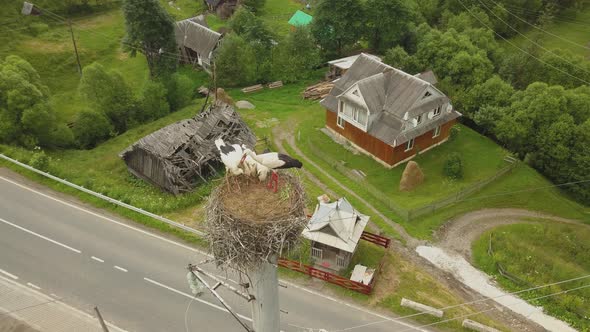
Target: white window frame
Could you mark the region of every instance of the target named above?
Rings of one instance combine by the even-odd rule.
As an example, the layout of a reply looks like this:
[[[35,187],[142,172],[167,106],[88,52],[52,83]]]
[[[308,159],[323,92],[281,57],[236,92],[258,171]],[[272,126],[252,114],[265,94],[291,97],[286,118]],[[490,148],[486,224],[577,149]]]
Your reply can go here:
[[[416,119],[417,121],[417,125],[419,125],[422,121],[422,119],[423,115],[418,115]]]
[[[437,126],[434,130],[434,132],[432,138],[436,138],[436,137],[440,136],[441,132],[441,126]]]
[[[441,110],[441,106],[438,107],[433,110],[433,117],[437,117],[438,116],[442,113]]]
[[[405,152],[406,150],[406,152],[412,150],[414,147],[415,143],[415,139],[413,138],[411,138],[411,139],[407,141],[406,146]]]
[[[339,115],[337,117],[337,126],[341,128],[344,128],[345,119]]]

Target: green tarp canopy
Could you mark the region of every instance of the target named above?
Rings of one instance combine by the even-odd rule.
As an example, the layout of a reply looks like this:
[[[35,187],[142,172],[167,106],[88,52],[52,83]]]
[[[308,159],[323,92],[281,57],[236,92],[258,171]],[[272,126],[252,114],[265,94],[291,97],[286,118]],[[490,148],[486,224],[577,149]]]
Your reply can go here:
[[[305,26],[311,23],[312,19],[312,16],[300,10],[297,10],[293,16],[292,16],[288,22],[291,25],[297,27],[301,26]]]

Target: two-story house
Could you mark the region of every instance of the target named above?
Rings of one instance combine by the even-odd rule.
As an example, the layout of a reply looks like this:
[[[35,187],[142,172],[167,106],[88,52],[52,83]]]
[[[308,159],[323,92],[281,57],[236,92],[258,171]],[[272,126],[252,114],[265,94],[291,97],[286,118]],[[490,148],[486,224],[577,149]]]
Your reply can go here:
[[[450,129],[461,114],[454,110],[448,98],[432,84],[417,76],[411,75],[383,63],[374,57],[362,53],[341,78],[337,79],[331,93],[320,102],[326,109],[326,125],[329,130],[347,140],[357,149],[389,167],[393,167],[415,156],[417,152],[423,152],[448,140]]]

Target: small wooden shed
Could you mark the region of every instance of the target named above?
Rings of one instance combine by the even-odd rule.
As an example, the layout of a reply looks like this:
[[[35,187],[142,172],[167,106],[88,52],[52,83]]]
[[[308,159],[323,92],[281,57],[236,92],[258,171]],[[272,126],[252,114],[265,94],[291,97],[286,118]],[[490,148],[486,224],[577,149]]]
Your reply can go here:
[[[193,118],[180,121],[165,127],[144,137],[120,153],[120,157],[124,160],[131,173],[175,195],[191,191],[200,183],[206,182],[208,177],[216,174],[221,169],[222,165],[218,152],[214,144],[214,140],[221,137],[227,142],[243,144],[253,148],[256,143],[256,137],[232,106],[218,101]]]
[[[338,271],[344,269],[348,266],[363,232],[369,220],[369,217],[360,213],[344,198],[340,198],[335,202],[329,203],[321,202],[317,205],[314,213],[310,219],[307,227],[303,230],[302,235],[311,241],[311,257],[315,266]]]

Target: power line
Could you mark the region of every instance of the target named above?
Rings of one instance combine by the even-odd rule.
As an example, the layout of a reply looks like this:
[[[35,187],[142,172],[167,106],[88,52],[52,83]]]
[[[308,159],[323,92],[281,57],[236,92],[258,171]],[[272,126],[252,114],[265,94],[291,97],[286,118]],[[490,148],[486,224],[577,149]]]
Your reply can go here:
[[[589,27],[590,25],[586,22],[573,19],[568,19],[558,16],[553,17],[554,22],[555,21],[577,25],[585,27]],[[510,8],[513,10],[520,11],[522,15],[523,14],[526,14],[535,16],[539,16],[539,12],[537,11],[519,7],[507,4],[499,4],[503,7],[506,8]]]
[[[438,309],[443,311],[467,305],[479,303],[500,298],[511,295],[515,295],[539,289],[557,285],[579,280],[590,278],[590,274],[583,276],[565,280],[548,284],[538,286],[518,291],[507,293],[494,297],[488,297],[481,299],[458,304],[445,307]],[[333,331],[331,332],[340,332],[347,331],[360,328],[374,325],[386,322],[395,322],[400,321],[403,319],[415,317],[420,316],[427,313],[420,312],[420,313],[411,314],[393,319],[385,319],[383,320],[365,324],[347,328]]]
[[[544,61],[523,49],[516,45],[511,41],[504,37],[500,34],[490,27],[478,17],[460,0],[458,0],[461,5],[466,9],[469,14],[478,20],[480,23],[509,44],[540,62],[550,67],[571,77],[584,83],[585,84],[590,85],[590,82],[586,81],[583,79],[569,73],[559,68]]]
[[[398,332],[405,332],[415,330],[421,328],[433,326],[452,321],[459,319],[465,318],[484,313],[496,310],[499,308],[495,307],[493,308],[484,310],[452,318],[444,320],[429,324],[422,325],[414,328],[405,329]],[[551,297],[582,289],[590,287],[590,283],[586,285],[574,288],[546,295],[528,299],[528,301],[533,301]],[[515,303],[505,306],[508,308],[520,303]]]
[[[515,14],[503,7],[502,8],[502,9],[519,20],[530,26],[547,34],[552,36],[576,46],[586,49],[590,50],[590,47],[582,45],[570,40],[560,36],[547,31],[541,28],[536,25],[529,22]],[[498,3],[493,1],[494,0],[489,0],[491,1],[495,4],[499,6],[499,4]]]
[[[483,2],[483,1],[479,0],[477,1],[484,6],[487,10],[503,23],[518,34],[522,36],[526,39],[531,42],[545,51],[550,53],[567,63],[581,70],[587,74],[589,74],[588,73],[587,69],[579,66],[571,62],[557,54],[554,53],[535,41],[530,38],[521,32],[517,29],[513,27],[494,12]]]

